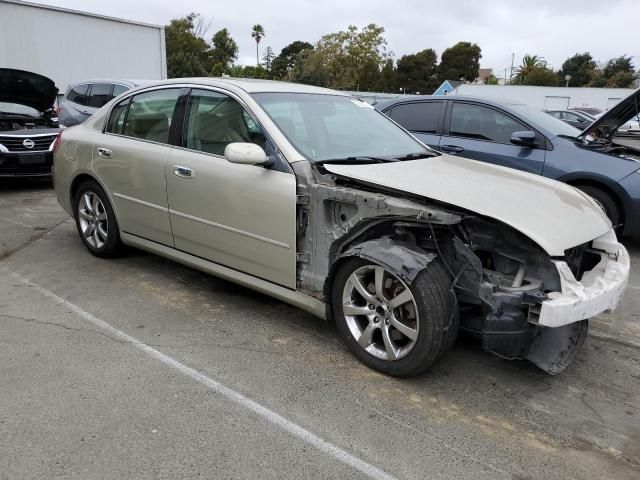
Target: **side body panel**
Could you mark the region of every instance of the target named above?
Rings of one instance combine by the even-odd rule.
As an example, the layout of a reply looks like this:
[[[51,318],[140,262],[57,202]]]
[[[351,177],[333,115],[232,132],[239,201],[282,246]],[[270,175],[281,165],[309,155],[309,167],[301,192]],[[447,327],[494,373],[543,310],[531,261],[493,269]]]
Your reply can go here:
[[[296,287],[296,180],[293,174],[271,170],[255,166],[234,164],[219,156],[176,148],[170,153],[166,172],[171,222],[176,248],[217,263],[292,288]],[[190,169],[192,175],[189,179],[176,175],[174,171],[178,167]]]
[[[166,245],[173,245],[173,240],[169,220],[165,172],[165,164],[172,147],[168,146],[115,135],[99,134],[99,141],[94,144],[93,155],[93,170],[109,191],[117,211],[121,230]],[[103,158],[98,153],[98,148],[105,148],[111,151],[111,158]]]

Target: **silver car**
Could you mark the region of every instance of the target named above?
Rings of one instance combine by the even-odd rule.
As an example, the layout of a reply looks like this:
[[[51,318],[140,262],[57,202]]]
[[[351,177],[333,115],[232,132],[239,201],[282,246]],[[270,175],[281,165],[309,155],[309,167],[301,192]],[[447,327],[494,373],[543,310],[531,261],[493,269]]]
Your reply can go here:
[[[461,329],[477,337],[484,349],[506,359],[527,359],[553,375],[565,369],[585,339],[589,318],[618,306],[629,276],[629,258],[600,207],[588,196],[568,185],[514,170],[433,152],[388,118],[365,103],[333,90],[278,82],[207,78],[170,80],[134,90],[103,107],[84,124],[65,130],[55,147],[54,178],[58,201],[76,221],[78,233],[87,249],[98,257],[114,257],[126,245],[152,252],[275,297],[321,317],[335,321],[340,334],[358,358],[371,367],[389,375],[408,376],[423,372],[449,350]]]
[[[59,101],[58,114],[60,125],[68,127],[82,123],[99,109],[114,98],[126,91],[149,82],[142,80],[115,80],[104,79],[100,80],[92,80],[77,82],[69,86],[63,98]]]

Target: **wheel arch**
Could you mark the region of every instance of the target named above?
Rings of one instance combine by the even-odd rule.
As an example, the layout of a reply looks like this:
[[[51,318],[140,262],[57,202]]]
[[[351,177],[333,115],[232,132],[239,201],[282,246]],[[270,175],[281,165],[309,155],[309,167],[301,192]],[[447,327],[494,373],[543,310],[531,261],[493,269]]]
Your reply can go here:
[[[324,285],[323,294],[325,299],[331,298],[331,292],[336,272],[348,260],[354,258],[362,258],[380,265],[397,276],[410,285],[419,273],[436,258],[436,254],[423,250],[416,246],[396,241],[386,236],[361,242],[351,246],[338,256],[332,264]],[[327,301],[327,319],[333,320],[330,305]]]
[[[600,189],[611,196],[620,210],[625,224],[629,222],[630,209],[629,202],[631,201],[628,195],[618,183],[607,177],[599,175],[586,173],[580,174],[573,174],[558,178],[558,180],[577,188],[581,185],[594,187]]]
[[[81,184],[87,181],[94,181],[100,186],[105,193],[110,203],[119,226],[121,225],[119,215],[111,194],[102,181],[96,176],[91,173],[85,172],[79,172],[73,179],[70,184],[69,191],[69,196],[71,208],[75,218],[75,196]]]

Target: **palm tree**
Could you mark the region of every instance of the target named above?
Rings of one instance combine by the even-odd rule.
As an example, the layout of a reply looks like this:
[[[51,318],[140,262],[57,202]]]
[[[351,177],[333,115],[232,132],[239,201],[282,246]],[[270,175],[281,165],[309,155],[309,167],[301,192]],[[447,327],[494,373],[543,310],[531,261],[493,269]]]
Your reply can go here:
[[[257,66],[259,66],[259,54],[258,47],[261,40],[265,35],[265,33],[264,28],[259,24],[257,24],[252,27],[252,30],[251,37],[255,39],[256,43],[256,56]]]
[[[514,79],[514,83],[520,84],[524,82],[529,74],[533,71],[538,69],[545,68],[547,64],[545,59],[537,55],[526,54],[523,58],[521,66],[516,69],[516,75]]]

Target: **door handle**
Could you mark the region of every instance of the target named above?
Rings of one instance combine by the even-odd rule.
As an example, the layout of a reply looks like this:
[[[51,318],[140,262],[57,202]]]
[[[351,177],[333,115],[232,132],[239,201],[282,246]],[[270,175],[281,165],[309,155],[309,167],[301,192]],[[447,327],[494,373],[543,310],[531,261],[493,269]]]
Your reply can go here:
[[[443,151],[449,153],[460,153],[466,150],[462,147],[457,146],[453,145],[443,145],[439,148]]]
[[[104,158],[111,158],[113,152],[107,148],[99,147],[97,150],[98,155]]]
[[[172,167],[172,173],[177,176],[183,178],[192,178],[195,176],[195,172],[192,168],[176,165]]]

